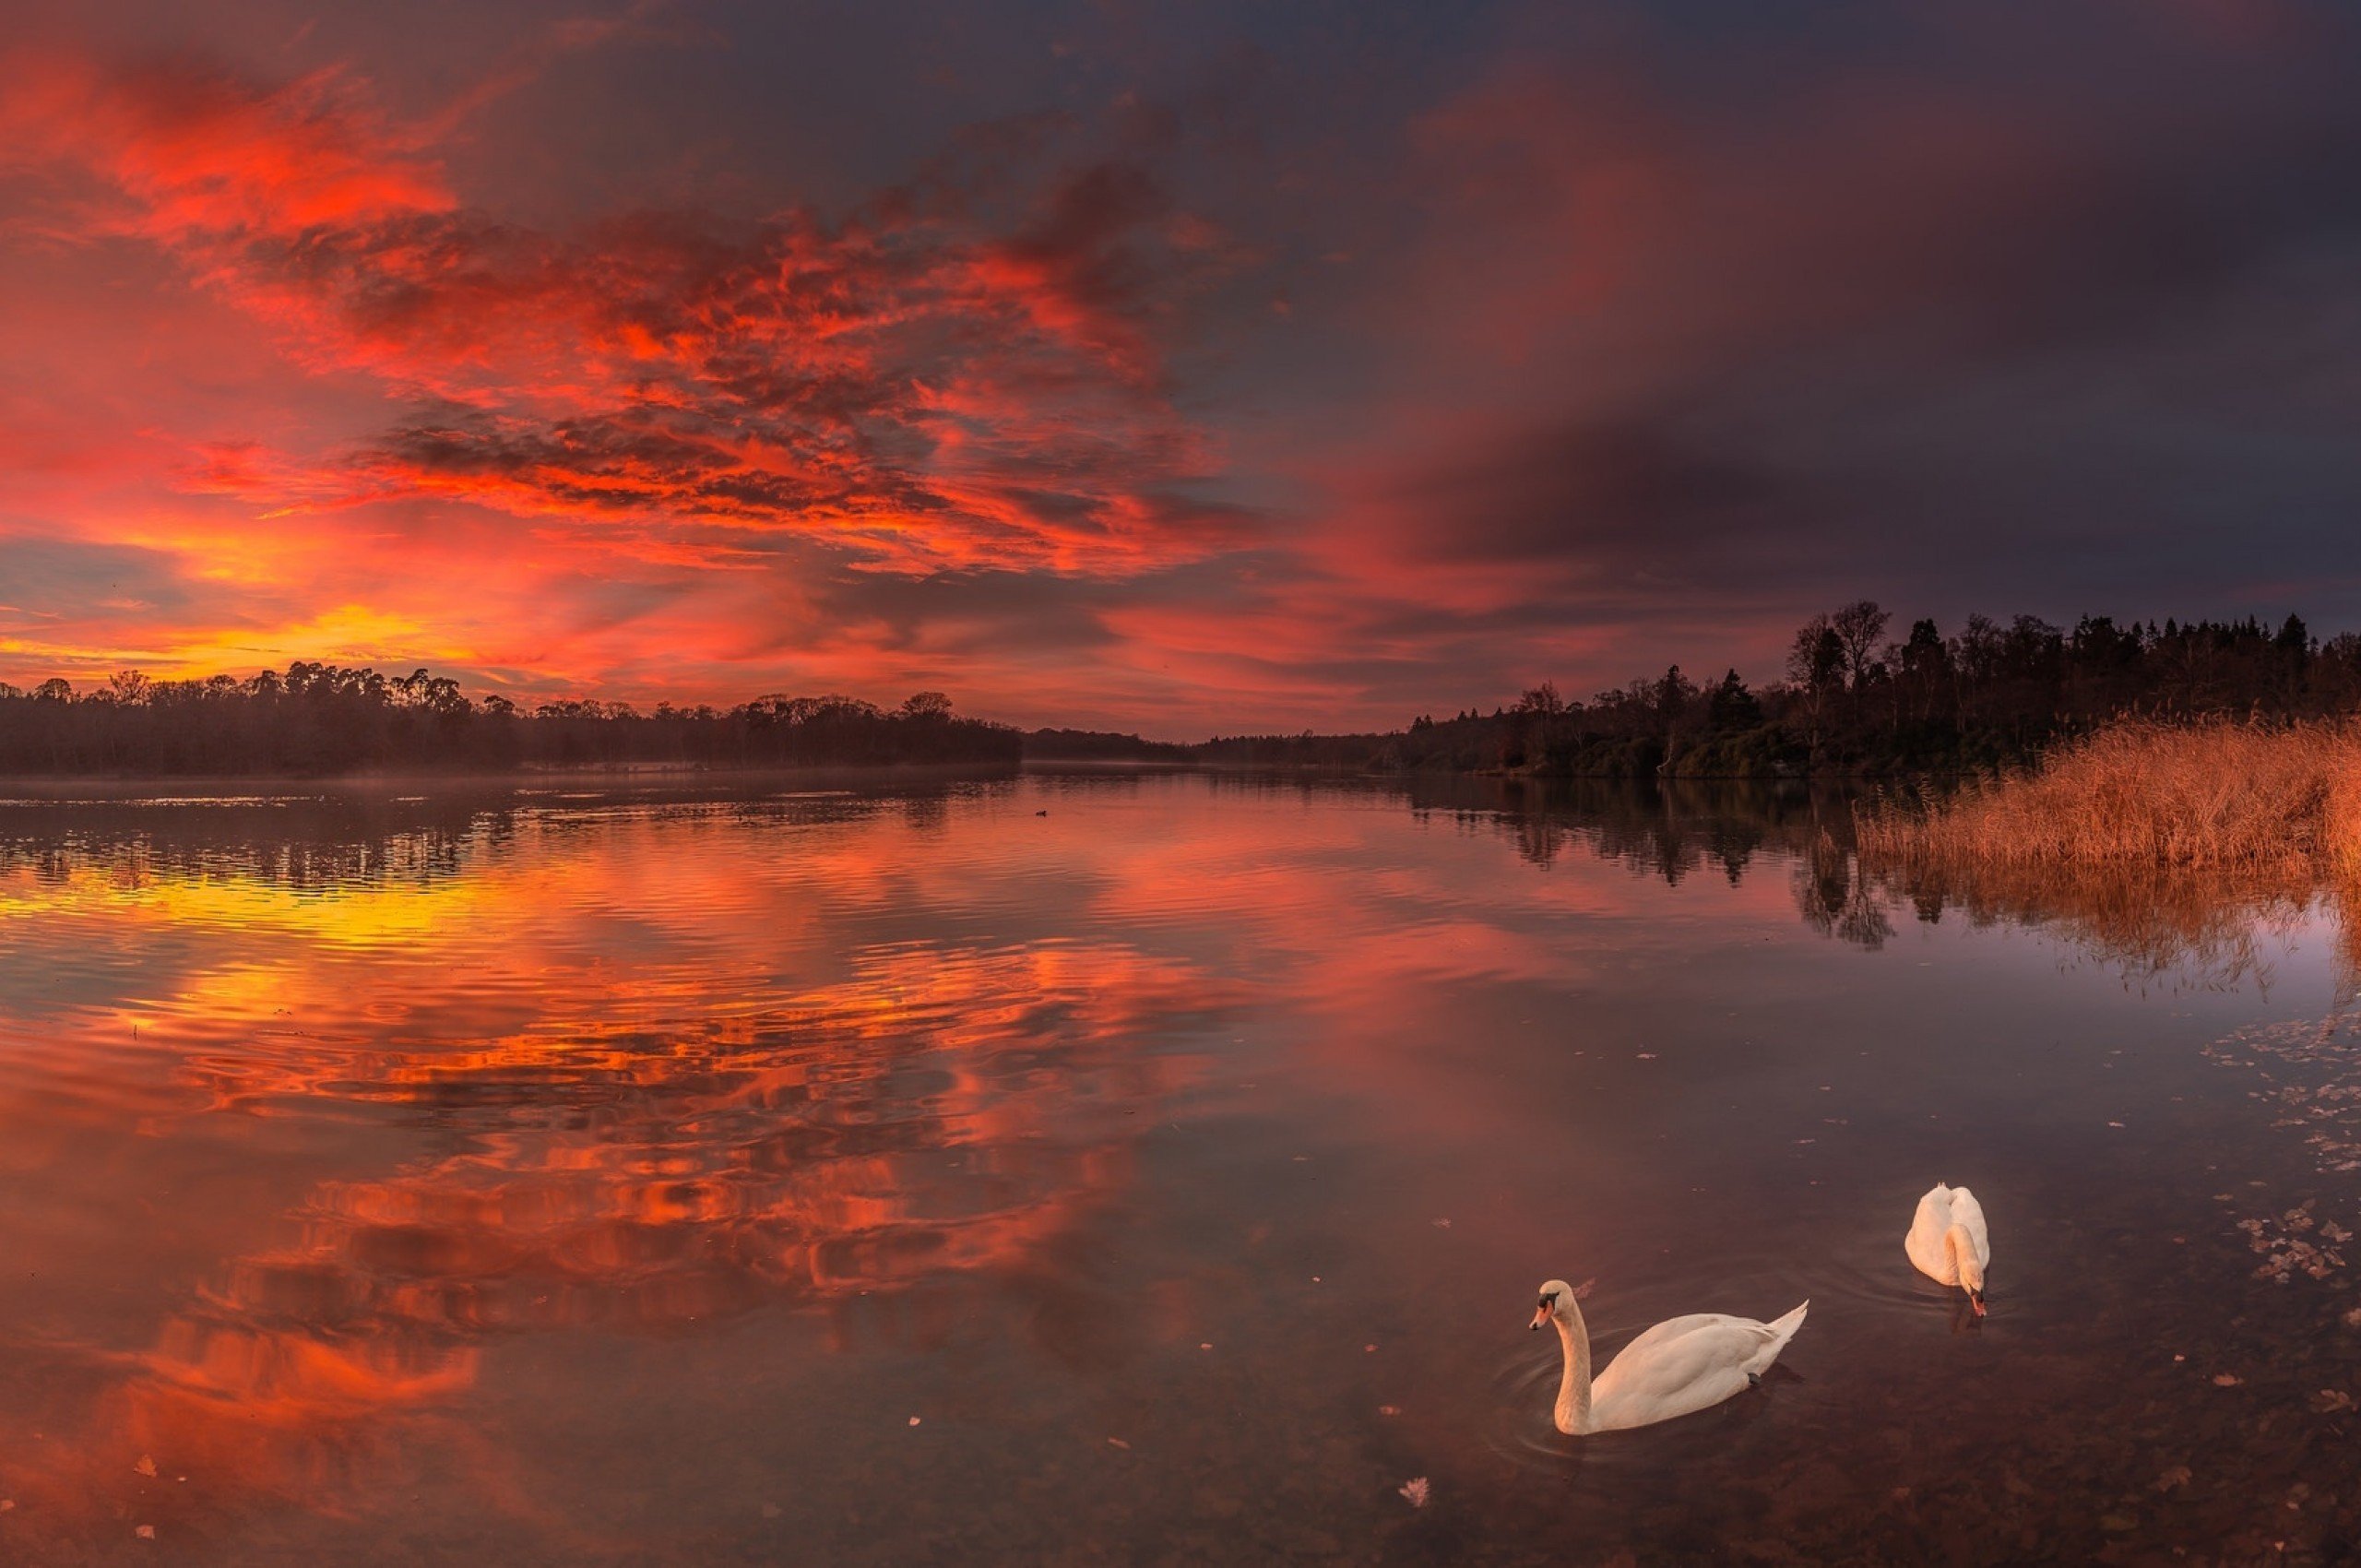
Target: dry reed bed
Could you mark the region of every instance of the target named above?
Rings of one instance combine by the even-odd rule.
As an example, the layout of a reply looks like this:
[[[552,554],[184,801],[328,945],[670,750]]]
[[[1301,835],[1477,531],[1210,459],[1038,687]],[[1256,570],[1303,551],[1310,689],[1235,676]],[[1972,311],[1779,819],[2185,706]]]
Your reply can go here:
[[[2061,746],[2036,771],[1975,783],[1930,806],[1881,799],[1856,813],[1857,843],[1869,861],[1960,870],[2070,866],[2214,871],[2276,881],[2329,873],[2361,876],[2361,722],[2276,726],[2219,721],[2176,726],[2132,720]]]

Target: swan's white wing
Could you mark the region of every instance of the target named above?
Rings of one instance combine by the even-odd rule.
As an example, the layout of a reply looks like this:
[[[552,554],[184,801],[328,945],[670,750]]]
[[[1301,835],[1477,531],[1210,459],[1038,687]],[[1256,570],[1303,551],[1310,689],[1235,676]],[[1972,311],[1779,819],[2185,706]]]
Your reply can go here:
[[[1592,1431],[1618,1430],[1654,1423],[1709,1408],[1744,1391],[1752,1376],[1767,1367],[1801,1321],[1801,1308],[1774,1324],[1714,1313],[1690,1314],[1655,1324],[1626,1347],[1598,1377],[1593,1391]]]
[[[1942,1285],[1958,1286],[1957,1270],[1942,1241],[1953,1218],[1953,1207],[1956,1198],[1965,1194],[1965,1189],[1952,1189],[1940,1183],[1920,1198],[1912,1226],[1905,1238],[1905,1252],[1916,1267]]]
[[[1601,1384],[1625,1359],[1636,1357],[1645,1359],[1668,1341],[1679,1338],[1695,1330],[1717,1324],[1746,1321],[1717,1313],[1691,1313],[1662,1321],[1643,1331],[1624,1347],[1606,1371],[1600,1373]]]
[[[1964,1227],[1971,1238],[1979,1265],[1988,1267],[1991,1254],[1986,1218],[1979,1202],[1969,1189],[1961,1186],[1952,1191],[1951,1222]]]

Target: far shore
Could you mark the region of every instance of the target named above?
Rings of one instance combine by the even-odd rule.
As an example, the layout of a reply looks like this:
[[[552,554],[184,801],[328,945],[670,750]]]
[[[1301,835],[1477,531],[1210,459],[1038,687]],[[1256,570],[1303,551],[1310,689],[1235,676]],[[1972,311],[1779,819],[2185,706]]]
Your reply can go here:
[[[1217,757],[1045,757],[1003,762],[887,763],[716,767],[696,764],[652,763],[421,771],[376,768],[334,773],[206,773],[133,772],[67,774],[0,770],[0,795],[78,797],[117,792],[316,792],[323,790],[377,790],[428,787],[495,789],[570,784],[723,785],[755,780],[886,780],[1005,778],[1022,776],[1200,774],[1284,776],[1382,781],[1477,779],[1520,785],[1586,784],[1653,789],[1697,784],[1821,790],[1945,789],[1991,777],[1989,770],[1922,769],[1890,772],[1828,770],[1810,772],[1677,772],[1564,771],[1540,767],[1382,766],[1363,762]]]
[[[0,771],[0,793],[19,799],[242,794],[312,795],[329,790],[376,793],[421,790],[517,791],[558,785],[740,785],[778,781],[808,785],[817,782],[1003,780],[1015,777],[1018,767],[1009,764],[906,763],[748,768],[711,768],[690,765],[633,765],[414,773],[380,769],[335,774],[157,774],[57,775]]]

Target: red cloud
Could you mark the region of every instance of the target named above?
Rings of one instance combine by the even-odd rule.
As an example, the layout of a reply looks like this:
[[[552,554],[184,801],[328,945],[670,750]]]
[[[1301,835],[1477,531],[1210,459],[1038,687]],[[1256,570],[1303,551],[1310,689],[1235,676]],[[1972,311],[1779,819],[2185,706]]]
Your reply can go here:
[[[369,223],[414,213],[449,211],[456,204],[433,162],[401,148],[368,114],[336,72],[321,72],[267,91],[192,70],[157,68],[111,75],[76,58],[18,53],[0,63],[0,134],[18,164],[81,164],[114,186],[130,205],[118,218],[124,227],[164,243],[182,244],[243,235],[296,236],[317,229]]]
[[[564,234],[516,228],[461,207],[433,160],[369,110],[356,87],[331,73],[266,89],[184,70],[106,76],[79,62],[13,61],[1,125],[23,164],[93,176],[103,205],[77,212],[77,232],[140,235],[272,329],[290,354],[313,372],[374,378],[409,411],[379,438],[343,451],[209,453],[192,468],[193,487],[294,511],[419,496],[457,498],[524,517],[712,519],[813,536],[895,571],[985,566],[1119,576],[1205,552],[1235,534],[1235,514],[1192,505],[1185,490],[1215,459],[1166,398],[1151,325],[1212,253],[1173,242],[1165,201],[1145,174],[1122,165],[1086,169],[1045,195],[1027,225],[1007,237],[906,198],[833,223],[800,211],[747,226],[647,215]]]

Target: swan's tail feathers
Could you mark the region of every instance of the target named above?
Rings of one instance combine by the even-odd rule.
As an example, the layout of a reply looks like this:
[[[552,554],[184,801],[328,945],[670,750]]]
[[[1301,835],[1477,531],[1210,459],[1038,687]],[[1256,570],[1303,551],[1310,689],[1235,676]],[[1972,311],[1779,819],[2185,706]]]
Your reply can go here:
[[[1771,1356],[1774,1358],[1779,1349],[1783,1349],[1802,1324],[1808,1313],[1809,1300],[1767,1325],[1772,1330],[1774,1336]],[[1765,1357],[1766,1363],[1771,1357]]]

